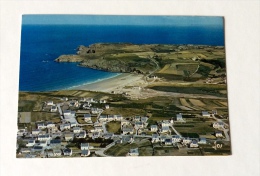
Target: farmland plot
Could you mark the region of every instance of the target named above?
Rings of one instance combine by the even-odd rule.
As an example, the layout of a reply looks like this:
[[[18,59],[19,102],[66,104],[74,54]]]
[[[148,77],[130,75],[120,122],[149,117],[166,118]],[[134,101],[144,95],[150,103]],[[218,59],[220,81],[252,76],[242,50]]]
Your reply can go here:
[[[206,106],[202,101],[195,99],[189,99],[190,102],[195,106]]]

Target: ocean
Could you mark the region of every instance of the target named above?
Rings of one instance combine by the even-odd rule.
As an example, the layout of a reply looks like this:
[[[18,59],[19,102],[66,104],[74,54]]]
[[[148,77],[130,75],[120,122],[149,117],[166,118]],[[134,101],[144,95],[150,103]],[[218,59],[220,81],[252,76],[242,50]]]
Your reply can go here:
[[[68,89],[73,87],[106,79],[119,75],[121,73],[111,73],[77,66],[79,63],[57,63],[53,61],[62,54],[75,54],[79,45],[83,45],[87,46],[96,43],[123,42],[137,44],[196,44],[207,45],[224,46],[224,31],[223,26],[116,26],[94,25],[22,25],[21,40],[20,68],[19,87],[19,91],[48,91],[64,89]]]

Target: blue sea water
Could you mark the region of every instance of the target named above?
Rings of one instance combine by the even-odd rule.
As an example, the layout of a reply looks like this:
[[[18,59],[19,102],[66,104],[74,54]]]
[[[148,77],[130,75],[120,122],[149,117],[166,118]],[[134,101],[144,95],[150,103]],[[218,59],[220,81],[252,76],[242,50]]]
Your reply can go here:
[[[192,44],[213,45],[224,46],[224,33],[223,26],[108,26],[100,25],[98,26],[92,25],[22,25],[20,65],[19,91],[46,91],[63,89],[67,89],[72,87],[105,79],[118,75],[120,73],[111,73],[77,66],[78,63],[59,63],[53,62],[57,57],[63,54],[75,54],[76,50],[79,45],[89,45],[94,43],[123,42],[138,44]]]

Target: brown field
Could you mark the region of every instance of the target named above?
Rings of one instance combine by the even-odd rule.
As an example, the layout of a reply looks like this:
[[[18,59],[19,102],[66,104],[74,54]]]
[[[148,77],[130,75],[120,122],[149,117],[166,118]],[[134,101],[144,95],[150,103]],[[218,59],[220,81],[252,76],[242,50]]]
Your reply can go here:
[[[204,103],[199,100],[195,99],[189,99],[190,102],[195,106],[206,106]]]
[[[219,101],[218,102],[225,106],[228,106],[227,102]]]
[[[183,106],[191,107],[190,106],[190,104],[185,100],[187,99],[181,98],[180,97],[180,101]]]

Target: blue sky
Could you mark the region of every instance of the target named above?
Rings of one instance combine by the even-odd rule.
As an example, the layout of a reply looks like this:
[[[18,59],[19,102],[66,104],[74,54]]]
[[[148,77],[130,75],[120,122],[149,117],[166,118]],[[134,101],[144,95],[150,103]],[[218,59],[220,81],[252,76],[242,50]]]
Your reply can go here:
[[[198,25],[206,25],[223,26],[223,18],[221,17],[194,16],[130,16],[108,15],[23,15],[23,24],[67,24],[71,25],[75,24],[90,25],[173,25],[177,26]]]

